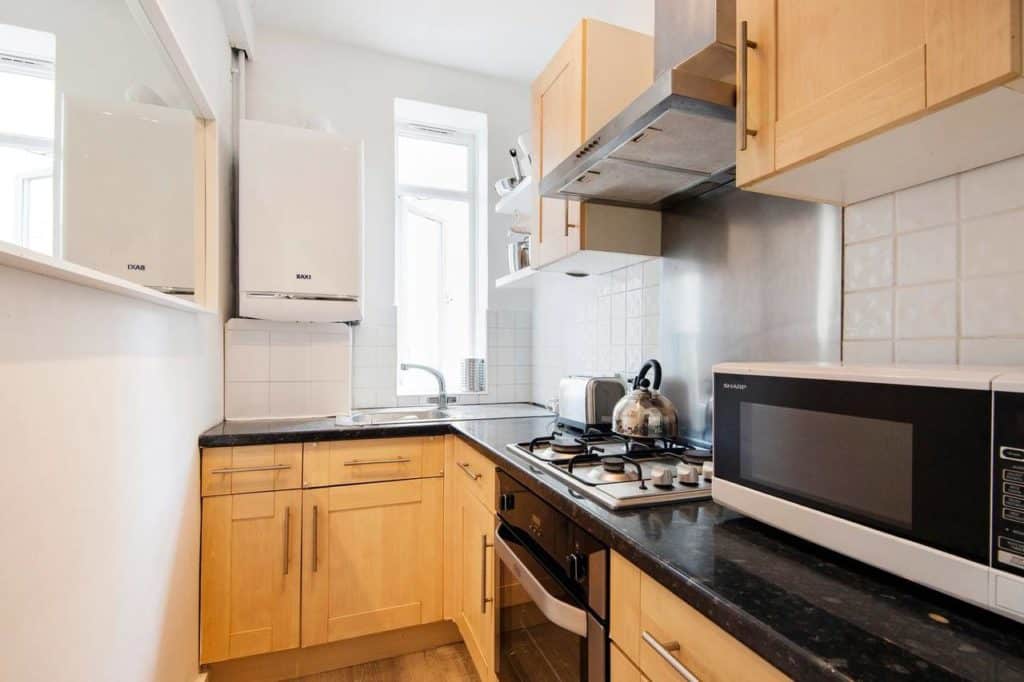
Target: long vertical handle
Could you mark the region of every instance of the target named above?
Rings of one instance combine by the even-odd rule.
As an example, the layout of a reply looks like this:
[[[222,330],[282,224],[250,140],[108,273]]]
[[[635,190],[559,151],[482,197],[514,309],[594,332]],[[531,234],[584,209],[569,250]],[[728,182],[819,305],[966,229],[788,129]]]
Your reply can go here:
[[[564,236],[567,237],[569,236],[569,204],[568,200],[563,201],[564,207]]]
[[[493,544],[489,543],[486,533],[481,536],[482,561],[481,574],[481,613],[486,613],[487,602],[488,603],[494,600],[487,597],[487,549],[493,547]]]
[[[312,555],[312,568],[313,572],[318,572],[318,547],[319,543],[318,538],[318,506],[314,504],[313,509],[312,532],[313,540]]]
[[[737,94],[737,146],[739,151],[745,151],[747,147],[747,137],[757,136],[757,130],[748,127],[748,88],[749,68],[748,49],[757,49],[757,43],[748,39],[748,21],[740,21],[739,36],[737,44],[739,64],[739,82]]]
[[[291,507],[287,506],[285,510],[284,536],[283,567],[283,574],[287,576],[289,572],[290,554],[290,539]]]

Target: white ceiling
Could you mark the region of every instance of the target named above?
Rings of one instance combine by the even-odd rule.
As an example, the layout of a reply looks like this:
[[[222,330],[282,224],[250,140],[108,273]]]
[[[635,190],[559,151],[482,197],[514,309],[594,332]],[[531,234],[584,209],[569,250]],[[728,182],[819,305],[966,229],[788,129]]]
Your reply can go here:
[[[536,76],[581,18],[590,17],[653,34],[654,0],[252,0],[257,23],[275,26],[414,59],[487,74],[526,83]]]

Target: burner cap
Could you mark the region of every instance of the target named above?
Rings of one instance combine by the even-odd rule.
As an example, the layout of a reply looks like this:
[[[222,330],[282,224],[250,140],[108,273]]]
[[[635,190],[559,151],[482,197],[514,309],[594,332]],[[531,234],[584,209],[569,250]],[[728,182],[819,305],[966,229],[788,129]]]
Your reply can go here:
[[[610,473],[622,473],[625,469],[625,461],[619,457],[606,457],[601,460],[604,470]]]
[[[586,451],[586,446],[578,442],[576,437],[563,434],[559,434],[552,437],[550,444],[551,449],[556,452],[563,454],[580,454]]]

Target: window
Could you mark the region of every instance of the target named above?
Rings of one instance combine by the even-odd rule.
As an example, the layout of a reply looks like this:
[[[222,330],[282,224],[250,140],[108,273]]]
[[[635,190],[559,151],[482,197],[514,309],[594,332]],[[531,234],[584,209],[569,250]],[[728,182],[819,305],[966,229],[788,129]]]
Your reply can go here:
[[[55,38],[52,34],[0,24],[0,101],[5,103],[0,109],[0,239],[53,256],[59,245],[55,237],[53,161],[56,120],[54,73]]]
[[[449,393],[464,392],[462,362],[468,358],[482,358],[486,342],[485,303],[480,282],[486,282],[486,269],[479,259],[486,253],[485,226],[481,197],[483,182],[477,170],[485,167],[481,141],[486,130],[486,118],[481,114],[398,100],[396,104],[396,286],[398,362],[431,365],[444,373]],[[436,381],[426,373],[416,371],[398,372],[398,395],[420,395],[436,393]]]

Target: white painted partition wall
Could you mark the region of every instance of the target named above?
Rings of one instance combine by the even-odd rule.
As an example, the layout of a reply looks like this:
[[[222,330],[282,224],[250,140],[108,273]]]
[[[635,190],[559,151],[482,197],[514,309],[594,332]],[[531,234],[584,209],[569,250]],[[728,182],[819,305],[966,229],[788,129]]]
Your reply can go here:
[[[0,483],[0,543],[7,559],[0,568],[4,605],[0,615],[0,679],[69,682],[86,679],[191,682],[198,674],[198,572],[199,507],[197,434],[222,418],[222,327],[228,305],[230,236],[227,211],[230,153],[230,53],[216,0],[158,0],[218,120],[220,207],[214,207],[221,229],[210,275],[216,278],[218,316],[184,311],[0,265],[0,430],[4,433],[3,462],[6,472]]]

